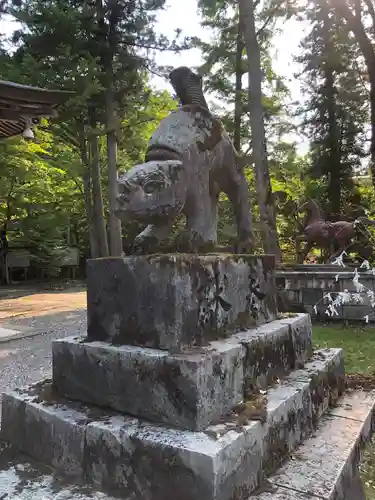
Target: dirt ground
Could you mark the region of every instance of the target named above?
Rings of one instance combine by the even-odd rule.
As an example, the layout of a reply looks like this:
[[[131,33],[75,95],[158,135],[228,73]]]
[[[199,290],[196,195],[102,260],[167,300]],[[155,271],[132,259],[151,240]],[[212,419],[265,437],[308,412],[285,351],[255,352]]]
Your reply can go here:
[[[0,297],[0,323],[7,322],[12,319],[32,318],[59,313],[68,312],[79,310],[86,309],[86,291],[83,285],[79,287],[75,287],[61,291],[41,291],[30,289],[18,289],[16,288],[10,289],[8,294],[6,289],[2,289]]]

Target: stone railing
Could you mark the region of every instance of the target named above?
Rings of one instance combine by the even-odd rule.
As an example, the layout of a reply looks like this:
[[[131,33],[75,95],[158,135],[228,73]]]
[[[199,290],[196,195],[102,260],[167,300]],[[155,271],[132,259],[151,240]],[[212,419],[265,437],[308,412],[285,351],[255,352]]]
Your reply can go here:
[[[367,321],[375,321],[374,309],[371,305],[371,299],[365,291],[375,291],[375,276],[371,270],[365,271],[358,269],[358,275],[361,283],[364,287],[364,293],[359,294],[353,281],[354,268],[344,267],[333,265],[301,265],[281,265],[276,274],[277,285],[279,290],[283,290],[291,303],[295,306],[303,307],[305,311],[311,314],[313,319],[338,319]],[[351,294],[352,300],[335,307],[337,314],[329,315],[326,311],[331,301],[330,296],[334,299],[337,295],[347,292]]]

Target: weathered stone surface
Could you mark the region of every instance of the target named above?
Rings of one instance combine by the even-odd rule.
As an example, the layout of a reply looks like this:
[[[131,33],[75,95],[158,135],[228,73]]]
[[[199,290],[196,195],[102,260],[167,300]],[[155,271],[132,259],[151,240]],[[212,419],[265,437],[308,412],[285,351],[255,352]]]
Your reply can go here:
[[[310,416],[312,424],[315,428],[320,418],[330,405],[335,405],[340,397],[343,393],[345,386],[344,354],[342,349],[323,349],[314,352],[310,362],[302,369],[293,371],[289,376],[285,382],[294,385],[301,381],[308,381],[312,407]]]
[[[232,339],[242,344],[245,349],[244,369],[245,393],[249,394],[258,389],[264,389],[278,378],[288,373],[294,367],[294,357],[293,346],[290,335],[289,326],[278,321],[274,321],[271,323],[260,327],[235,334]]]
[[[270,383],[287,374],[293,369],[302,367],[312,354],[312,328],[310,316],[306,314],[296,314],[290,317],[286,317],[234,335],[228,341],[240,342],[247,352],[244,360],[245,392],[249,392],[257,388],[265,389]]]
[[[141,426],[135,421],[122,422],[112,419],[106,423],[93,422],[87,426],[87,474],[98,487],[114,487],[126,495],[133,494],[135,499],[170,500],[177,498],[188,500],[195,498],[213,499],[218,497],[215,483],[219,473],[215,468],[216,458],[218,467],[223,467],[219,457],[221,446],[203,433],[191,434],[181,434],[177,431],[146,426]]]
[[[373,308],[368,305],[345,305],[343,307],[345,314],[345,319],[350,320],[356,321],[360,321],[364,322],[365,320],[365,316],[369,316],[369,320],[374,319],[373,314]]]
[[[80,456],[82,461],[79,468],[89,481],[101,486],[117,488],[125,498],[159,500],[194,500],[201,498],[207,500],[245,500],[259,484],[263,470],[269,471],[278,466],[285,453],[291,452],[314,427],[314,414],[320,413],[328,398],[318,399],[313,398],[317,372],[323,372],[322,379],[334,386],[338,384],[333,382],[337,375],[337,368],[342,364],[342,352],[338,350],[327,350],[315,354],[315,359],[294,378],[288,377],[270,389],[267,395],[267,414],[264,422],[248,420],[253,416],[246,411],[253,406],[251,400],[225,421],[200,432],[186,431],[148,424],[137,419],[115,415],[109,412],[55,398],[53,393],[48,394],[48,385],[35,386],[21,393],[14,393],[4,400],[4,412],[8,420],[12,418],[13,398],[24,404],[26,423],[29,412],[35,413],[35,407],[42,416],[43,424],[50,428],[71,430],[71,435],[65,434],[65,456]],[[24,434],[24,427],[18,431],[6,421],[3,425],[7,439],[28,454],[36,453],[34,440],[40,444],[40,431],[31,433],[26,442],[19,438]],[[54,434],[48,431],[49,447],[59,450],[61,433]],[[84,454],[80,455],[74,451],[81,448],[81,434],[76,432],[77,426],[84,429]]]
[[[302,300],[303,304],[311,304],[315,305],[315,304],[319,305],[322,300],[324,295],[324,291],[320,289],[309,288],[305,288],[303,289],[302,290]]]
[[[276,300],[274,272],[275,261],[273,256],[226,255],[222,254],[202,256],[183,254],[167,254],[90,260],[87,265],[88,305],[88,339],[106,341],[118,344],[138,345],[171,350],[180,350],[187,346],[203,345],[215,338],[225,337],[228,333],[274,320],[276,316]]]
[[[278,472],[271,477],[267,483],[267,490],[254,496],[254,500],[301,500],[305,498],[317,498],[329,500],[365,500],[363,489],[358,474],[358,466],[363,446],[370,438],[374,429],[374,414],[375,394],[356,393],[356,406],[352,406],[353,414],[349,408],[354,402],[352,396],[345,395],[341,403],[341,407],[346,407],[346,416],[325,416],[322,420],[316,435],[305,442],[294,455],[293,460],[288,461]]]
[[[331,416],[348,418],[364,422],[368,415],[369,410],[373,407],[375,394],[373,390],[368,392],[360,390],[346,392],[344,397],[333,407],[329,409],[327,413]]]
[[[249,394],[255,388],[266,388],[268,384],[285,375],[295,368],[302,366],[311,355],[311,322],[309,316],[301,314],[268,323],[252,330],[233,335],[227,339],[211,342],[208,346],[179,354],[170,354],[165,351],[133,346],[112,346],[105,342],[86,342],[79,338],[67,338],[53,342],[53,382],[59,393],[73,399],[113,409],[160,423],[167,423],[177,427],[195,430],[203,429],[229,412],[234,406],[242,401],[244,393]]]
[[[43,405],[39,402],[44,399],[44,384],[33,386],[27,394],[17,390],[12,393],[4,395],[1,428],[1,439],[8,441],[21,450],[26,450],[30,456],[57,469],[63,471],[66,475],[79,476],[83,474],[83,468],[85,431],[84,422],[79,420],[74,409],[64,407],[57,411],[47,400]]]
[[[310,314],[294,314],[288,318],[280,319],[281,323],[288,325],[293,344],[294,360],[294,364],[293,368],[301,367],[311,356],[312,352],[312,327]]]
[[[243,364],[244,348],[240,345],[223,341],[215,343],[215,347],[203,348],[189,353],[170,355],[167,351],[131,346],[112,346],[105,342],[84,342],[78,338],[70,338],[54,341],[53,346],[53,382],[59,393],[73,399],[126,413],[160,423],[166,423],[176,427],[193,430],[200,430],[229,413],[243,398]]]
[[[343,500],[350,500],[354,499],[359,500],[366,500],[367,498],[364,487],[364,484],[358,469],[353,475],[350,484],[344,494],[345,495]]]
[[[343,351],[339,349],[328,349],[315,352],[310,362],[302,369],[294,371],[279,384],[275,387],[271,387],[268,391],[268,419],[267,423],[269,427],[265,435],[263,444],[264,462],[263,467],[267,472],[275,470],[285,456],[307,437],[309,433],[315,429],[319,419],[327,409],[329,405],[335,403],[338,397],[342,394],[344,387],[344,366]]]

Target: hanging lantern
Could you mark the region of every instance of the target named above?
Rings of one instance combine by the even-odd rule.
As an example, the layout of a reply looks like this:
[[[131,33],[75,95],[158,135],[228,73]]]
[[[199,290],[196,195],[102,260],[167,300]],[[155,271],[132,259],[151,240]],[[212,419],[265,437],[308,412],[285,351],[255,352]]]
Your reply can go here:
[[[26,117],[25,120],[25,128],[23,132],[23,138],[31,140],[32,139],[34,139],[34,133],[31,127],[32,127],[32,121],[30,117]]]

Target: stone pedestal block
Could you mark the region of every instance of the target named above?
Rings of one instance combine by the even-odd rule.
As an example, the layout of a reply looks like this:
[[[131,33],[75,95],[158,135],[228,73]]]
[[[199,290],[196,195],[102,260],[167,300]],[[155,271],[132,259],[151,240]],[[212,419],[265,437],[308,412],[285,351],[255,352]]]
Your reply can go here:
[[[130,346],[114,346],[106,342],[88,342],[78,337],[61,339],[53,342],[53,378],[54,386],[60,394],[73,399],[126,413],[160,423],[166,423],[175,427],[194,430],[202,429],[224,416],[247,395],[254,389],[264,389],[278,378],[286,375],[295,368],[301,367],[311,357],[311,323],[308,315],[301,314],[288,318],[280,319],[253,329],[233,335],[225,339],[210,342],[209,346],[192,349],[188,352],[172,354],[164,350]]]
[[[76,338],[57,340],[53,344],[53,378],[54,386],[60,394],[72,399],[112,409],[159,423],[164,423],[184,429],[201,430],[230,412],[243,398],[243,359],[245,350],[241,345],[215,341],[215,348],[202,348],[188,354],[170,355],[167,351],[131,346],[113,346],[103,342],[88,343]]]
[[[235,331],[271,321],[277,316],[274,256],[225,255],[221,254],[199,256],[190,254],[165,254],[89,260],[87,265],[88,307],[88,339],[111,342],[120,345],[136,345],[178,351],[186,347],[206,345],[210,340],[224,337]]]

